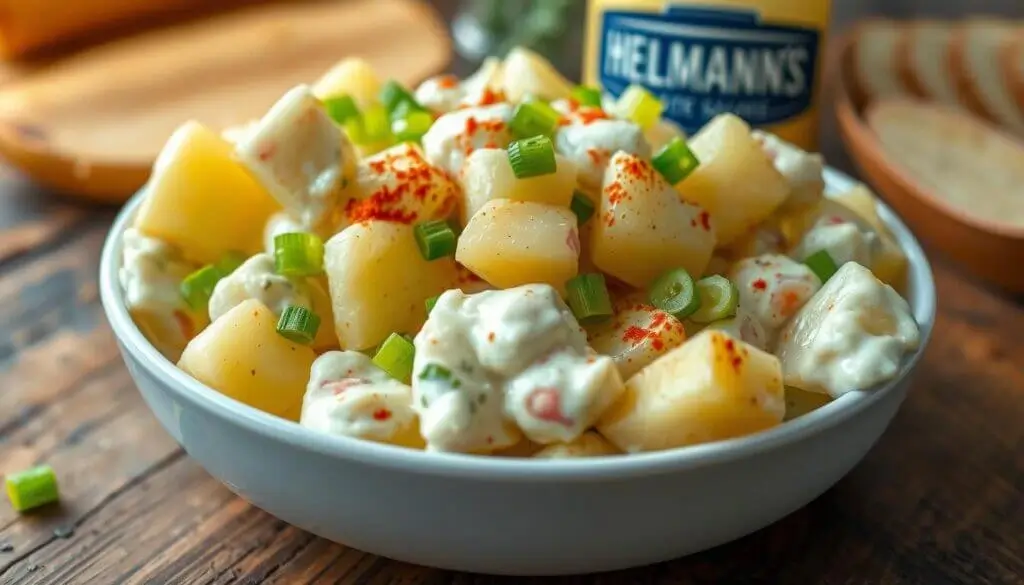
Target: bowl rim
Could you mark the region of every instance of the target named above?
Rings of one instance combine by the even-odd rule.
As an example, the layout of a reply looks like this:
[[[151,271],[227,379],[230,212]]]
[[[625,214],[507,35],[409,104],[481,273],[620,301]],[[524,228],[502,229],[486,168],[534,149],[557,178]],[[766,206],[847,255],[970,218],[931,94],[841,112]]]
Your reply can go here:
[[[170,362],[147,341],[128,314],[118,277],[123,233],[143,197],[144,187],[124,206],[113,223],[102,250],[99,279],[101,303],[125,357],[160,383],[177,400],[184,401],[217,419],[300,450],[311,451],[330,458],[425,475],[453,477],[483,481],[558,482],[616,480],[683,471],[748,457],[806,439],[845,421],[884,399],[905,383],[928,346],[936,314],[935,283],[930,264],[915,236],[891,208],[877,198],[879,215],[906,254],[910,268],[919,284],[913,309],[921,331],[920,345],[910,356],[904,358],[899,375],[876,388],[849,392],[813,412],[768,430],[738,438],[668,450],[617,456],[554,460],[521,459],[450,453],[429,453],[376,442],[314,431],[291,421],[284,420],[237,401],[197,381]],[[830,192],[845,191],[858,184],[853,178],[827,167],[825,177]]]

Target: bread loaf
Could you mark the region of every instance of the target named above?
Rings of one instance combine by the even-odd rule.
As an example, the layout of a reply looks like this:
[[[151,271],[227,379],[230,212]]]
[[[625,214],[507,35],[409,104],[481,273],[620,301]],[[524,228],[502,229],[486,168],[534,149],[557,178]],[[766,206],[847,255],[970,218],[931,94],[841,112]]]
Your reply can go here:
[[[958,105],[959,101],[949,62],[950,41],[953,35],[952,24],[947,21],[928,20],[909,22],[903,36],[903,41],[897,49],[896,57],[902,79],[914,95],[948,105]]]
[[[975,18],[964,21],[954,32],[950,46],[950,62],[960,100],[973,111],[1016,134],[1024,135],[1024,112],[1013,95],[1000,64],[1000,53],[1007,44],[1012,43],[1019,31],[1019,25],[1010,21],[987,18]]]
[[[862,99],[876,99],[907,94],[909,90],[903,83],[899,75],[895,58],[896,50],[904,26],[894,21],[882,20],[871,20],[859,25],[855,31],[851,64],[853,69],[851,81]]]
[[[943,203],[970,215],[994,221],[1024,225],[1024,145],[964,111],[933,103],[907,99],[889,99],[871,103],[865,114],[866,122],[875,134],[887,156],[904,170],[908,176],[941,198]]]

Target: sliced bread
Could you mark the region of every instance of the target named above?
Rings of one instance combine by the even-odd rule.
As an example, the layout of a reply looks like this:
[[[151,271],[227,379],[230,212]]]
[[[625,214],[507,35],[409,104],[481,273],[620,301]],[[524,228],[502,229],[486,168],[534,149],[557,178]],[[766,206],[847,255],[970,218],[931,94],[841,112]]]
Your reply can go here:
[[[907,29],[897,50],[897,61],[901,77],[909,89],[917,96],[948,105],[958,105],[959,101],[949,64],[949,48],[953,33],[953,25],[947,21],[923,20],[908,23]]]
[[[889,99],[871,103],[865,114],[865,118],[887,156],[922,186],[962,213],[986,220],[1006,224],[1024,225],[1024,145],[986,123],[961,110],[928,102],[905,99]]]
[[[950,44],[950,64],[961,101],[973,111],[1015,134],[1024,135],[1024,110],[1020,109],[1012,94],[1000,64],[999,56],[1004,46],[1012,42],[1020,28],[1017,24],[1006,20],[986,18],[973,18],[965,21],[955,31]]]
[[[870,100],[908,94],[909,90],[903,83],[899,74],[895,56],[904,25],[893,21],[877,19],[860,24],[855,31],[851,55],[852,74],[851,81],[862,99]]]
[[[1009,42],[1005,43],[1000,54],[1000,59],[1003,75],[1020,110],[1024,112],[1024,29],[1020,29]]]

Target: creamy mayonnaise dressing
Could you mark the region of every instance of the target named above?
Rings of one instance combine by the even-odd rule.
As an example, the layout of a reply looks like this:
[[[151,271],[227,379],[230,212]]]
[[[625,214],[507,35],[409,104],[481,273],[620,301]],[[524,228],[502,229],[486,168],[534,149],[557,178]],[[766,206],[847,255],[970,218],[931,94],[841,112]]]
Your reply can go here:
[[[406,444],[418,442],[416,414],[411,406],[412,395],[410,387],[395,380],[374,365],[368,356],[355,351],[330,351],[317,358],[313,363],[299,421],[302,426],[327,433],[384,442]]]
[[[803,260],[821,250],[827,251],[838,267],[848,262],[855,262],[867,267],[873,266],[875,255],[879,249],[880,243],[878,235],[871,230],[861,229],[856,223],[845,221],[838,221],[833,218],[822,218],[806,233],[792,253],[794,257]]]
[[[487,452],[517,443],[520,428],[530,440],[543,444],[572,441],[592,425],[597,416],[622,392],[623,383],[610,357],[596,355],[587,347],[585,335],[555,289],[547,285],[528,285],[510,289],[466,295],[457,289],[445,292],[438,300],[421,332],[415,338],[416,353],[413,377],[414,406],[421,416],[421,428],[429,450]],[[452,375],[436,377],[438,365]]]
[[[733,317],[716,321],[707,325],[704,329],[718,330],[762,350],[767,351],[771,340],[769,334],[758,318],[752,312],[747,310],[741,303],[737,308],[736,313]]]
[[[604,173],[613,155],[619,151],[637,155],[645,159],[650,159],[651,151],[639,126],[627,120],[606,120],[600,119],[584,124],[572,124],[559,129],[556,136],[555,145],[557,152],[576,164],[578,170],[577,179],[580,185],[589,191],[595,192],[600,190]]]
[[[787,180],[792,190],[784,205],[788,207],[811,204],[821,198],[825,188],[824,174],[824,158],[819,154],[809,153],[769,133],[756,130],[751,133],[761,143],[764,150],[772,160],[775,167]]]
[[[906,301],[888,285],[882,283],[866,268],[853,261],[843,265],[799,312],[780,334],[777,353],[782,363],[785,384],[807,391],[822,393],[837,397],[849,391],[867,388],[897,376],[903,354],[915,349],[920,341],[919,330]]]
[[[454,176],[458,176],[468,156],[475,150],[481,148],[506,148],[511,138],[508,126],[514,107],[506,102],[491,105],[465,108],[444,114],[437,119],[421,140],[427,160]]]
[[[212,322],[245,300],[252,299],[258,300],[276,314],[280,315],[288,305],[294,305],[312,309],[312,301],[306,284],[275,273],[275,260],[270,254],[260,253],[249,258],[229,275],[222,278],[215,287],[208,304],[209,316]]]
[[[180,282],[197,267],[184,260],[177,248],[158,239],[146,236],[134,228],[127,228],[123,235],[122,265],[117,273],[123,291],[127,308],[142,328],[151,342],[167,357],[174,360],[194,333],[195,326],[180,291]]]
[[[445,74],[429,78],[421,83],[414,92],[414,97],[418,103],[436,113],[446,113],[457,109],[466,94],[466,90],[455,75]]]
[[[287,93],[269,111],[236,145],[236,153],[239,159],[268,190],[273,197],[293,216],[306,225],[316,225],[327,219],[331,211],[341,202],[342,192],[354,176],[356,156],[354,148],[342,131],[326,113],[321,102],[312,94],[308,86],[298,86]]]
[[[742,260],[736,263],[729,272],[729,277],[735,284],[739,293],[739,303],[763,328],[770,338],[783,324],[796,314],[821,286],[820,280],[807,266],[782,255],[763,255]]]
[[[263,243],[265,252],[269,254],[274,254],[275,249],[274,240],[277,235],[288,233],[308,233],[312,231],[309,227],[293,217],[288,212],[283,211],[273,214],[268,220],[264,230]]]

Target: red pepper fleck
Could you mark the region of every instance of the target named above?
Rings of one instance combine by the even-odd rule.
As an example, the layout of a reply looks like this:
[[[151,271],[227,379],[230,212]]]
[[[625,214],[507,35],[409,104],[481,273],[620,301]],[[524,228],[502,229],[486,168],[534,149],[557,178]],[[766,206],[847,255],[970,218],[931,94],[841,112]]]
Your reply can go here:
[[[570,426],[574,423],[561,412],[560,397],[558,390],[551,388],[538,388],[529,393],[525,400],[525,406],[526,410],[531,416],[544,421],[558,423],[566,426]]]
[[[607,152],[601,149],[593,148],[589,148],[585,151],[587,155],[595,166],[603,166],[607,161],[608,156]]]
[[[592,106],[585,106],[577,109],[573,114],[577,121],[583,125],[588,125],[596,121],[601,120],[609,119],[608,114],[600,108]]]
[[[647,338],[650,332],[642,328],[635,326],[629,326],[623,334],[622,340],[632,342],[635,344],[642,342]]]
[[[730,352],[730,353],[735,351],[735,344],[733,340],[729,339],[728,339],[725,344],[726,350]]]
[[[172,314],[184,338],[190,340],[195,336],[195,329],[191,318],[182,310],[175,310]]]
[[[341,394],[351,387],[361,385],[368,384],[369,380],[358,378],[348,378],[337,381],[325,380],[321,385],[322,388],[326,388],[332,391],[333,395],[337,396]]]
[[[491,105],[506,101],[505,94],[501,91],[495,91],[488,87],[484,89],[479,101],[477,105],[482,106]]]
[[[276,143],[271,142],[260,146],[258,153],[258,159],[265,162],[271,158],[274,154],[276,150]]]
[[[833,216],[828,219],[827,223],[835,225],[846,223],[844,219],[838,216]]]
[[[699,217],[702,228],[706,231],[710,231],[711,228],[710,223],[710,214],[706,211],[702,211]]]
[[[378,174],[384,174],[386,167],[386,160],[375,160],[368,163],[368,164],[373,171]]]
[[[656,351],[660,351],[664,348],[664,344],[662,340],[659,338],[657,338],[652,341],[652,345],[653,347]]]
[[[437,86],[443,89],[449,89],[457,87],[459,83],[459,80],[457,76],[449,74],[445,75],[442,75],[436,78]]]
[[[489,342],[493,343],[495,339],[496,335],[494,331],[488,333],[487,337],[488,341]]]
[[[578,231],[574,227],[568,231],[566,240],[566,244],[569,249],[573,251],[576,256],[579,256],[581,249],[581,245]]]
[[[377,421],[384,421],[388,420],[392,417],[392,413],[389,409],[381,408],[374,411],[372,417]]]
[[[763,278],[759,278],[752,282],[752,287],[756,290],[764,291],[767,287],[767,282]]]

